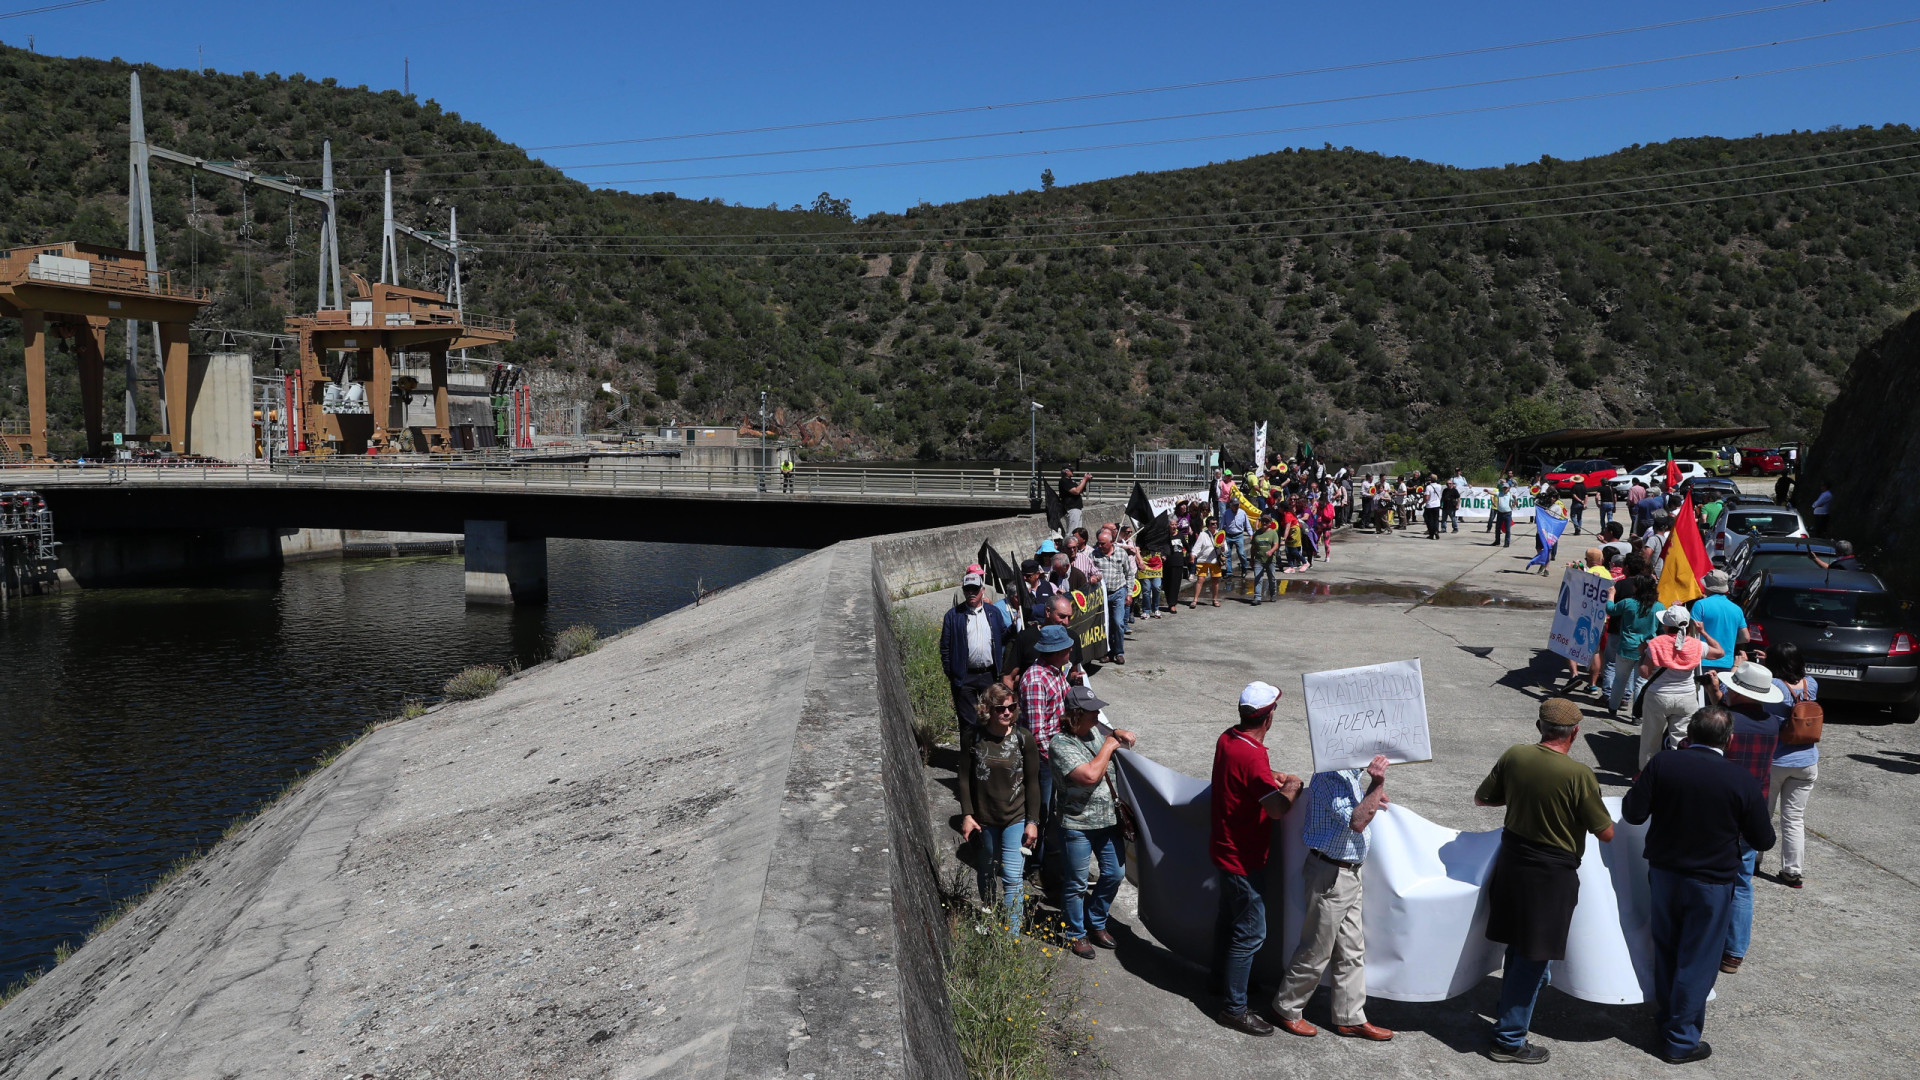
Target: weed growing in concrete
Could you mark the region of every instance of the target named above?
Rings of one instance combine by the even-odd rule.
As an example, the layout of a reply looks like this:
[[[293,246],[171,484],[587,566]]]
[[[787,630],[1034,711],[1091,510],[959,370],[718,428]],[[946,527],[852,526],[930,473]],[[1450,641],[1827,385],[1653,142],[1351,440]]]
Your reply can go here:
[[[939,887],[950,925],[946,980],[954,1025],[968,1077],[998,1080],[1047,1080],[1054,1075],[1053,1061],[1066,1041],[1066,1016],[1073,1008],[1070,988],[1063,999],[1055,971],[1063,951],[1052,942],[1059,928],[1043,917],[1032,921],[1025,936],[1014,936],[1001,910],[977,906],[968,895],[965,872],[958,872]]]
[[[597,628],[587,624],[580,624],[566,628],[557,635],[552,652],[552,661],[563,662],[572,658],[589,654],[595,651],[602,645]]]
[[[427,705],[423,699],[411,698],[404,703],[403,708],[395,720],[410,720],[425,714],[427,710]]]
[[[500,667],[493,665],[476,665],[463,670],[449,679],[443,686],[443,694],[447,699],[457,701],[474,700],[486,697],[493,693],[506,673]]]
[[[915,735],[924,759],[940,743],[958,743],[958,730],[949,685],[939,654],[939,626],[929,615],[905,606],[892,608],[890,622],[899,648],[910,703],[913,711]]]

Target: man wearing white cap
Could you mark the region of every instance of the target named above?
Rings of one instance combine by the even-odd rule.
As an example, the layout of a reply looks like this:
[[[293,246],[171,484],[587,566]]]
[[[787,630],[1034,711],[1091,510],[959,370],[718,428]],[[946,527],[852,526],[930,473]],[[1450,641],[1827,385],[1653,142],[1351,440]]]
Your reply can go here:
[[[1686,735],[1690,717],[1699,707],[1695,677],[1705,659],[1722,657],[1723,651],[1712,638],[1694,634],[1689,609],[1676,606],[1662,609],[1655,615],[1659,631],[1645,643],[1638,673],[1649,682],[1643,704],[1641,737],[1638,764],[1642,769],[1657,752],[1677,747]]]
[[[1261,885],[1269,855],[1272,822],[1286,813],[1302,788],[1299,777],[1272,771],[1265,740],[1281,693],[1277,687],[1258,681],[1248,684],[1239,697],[1239,723],[1223,732],[1217,741],[1212,774],[1209,850],[1218,872],[1221,891],[1212,974],[1214,988],[1224,1000],[1217,1021],[1239,1032],[1262,1037],[1271,1035],[1274,1027],[1248,1009],[1247,991],[1253,959],[1266,940],[1267,920]]]
[[[978,695],[997,677],[1003,662],[1007,623],[997,607],[985,603],[984,577],[978,572],[968,572],[962,579],[963,602],[949,610],[943,620],[939,644],[939,653],[950,684],[955,711],[959,722],[963,749],[968,745],[979,723],[976,706]]]

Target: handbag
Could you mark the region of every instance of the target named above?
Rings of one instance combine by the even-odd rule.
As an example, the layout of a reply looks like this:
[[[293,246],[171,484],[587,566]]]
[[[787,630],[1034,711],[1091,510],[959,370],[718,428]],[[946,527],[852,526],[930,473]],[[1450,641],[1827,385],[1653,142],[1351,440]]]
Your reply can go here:
[[[1779,736],[1779,742],[1788,745],[1803,746],[1817,744],[1821,738],[1824,716],[1823,707],[1811,700],[1796,696]]]
[[[1113,779],[1114,759],[1110,759],[1104,778],[1115,803],[1116,813],[1123,839],[1130,844],[1135,840],[1137,832],[1137,822],[1132,809],[1119,795]]]

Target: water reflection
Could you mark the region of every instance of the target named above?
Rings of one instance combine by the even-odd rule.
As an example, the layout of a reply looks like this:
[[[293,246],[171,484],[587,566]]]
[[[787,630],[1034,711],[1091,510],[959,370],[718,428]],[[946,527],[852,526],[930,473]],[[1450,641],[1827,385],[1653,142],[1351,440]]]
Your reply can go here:
[[[555,540],[549,542],[550,602],[544,607],[467,607],[459,557],[317,562],[206,587],[99,590],[14,601],[0,621],[0,740],[11,751],[0,758],[0,986],[47,963],[60,941],[76,942],[113,901],[141,891],[174,860],[213,841],[228,823],[277,791],[309,762],[371,721],[393,716],[409,698],[432,696],[449,675],[472,663],[538,663],[558,629],[586,621],[609,635],[689,603],[697,587],[724,588],[805,553],[801,550]]]

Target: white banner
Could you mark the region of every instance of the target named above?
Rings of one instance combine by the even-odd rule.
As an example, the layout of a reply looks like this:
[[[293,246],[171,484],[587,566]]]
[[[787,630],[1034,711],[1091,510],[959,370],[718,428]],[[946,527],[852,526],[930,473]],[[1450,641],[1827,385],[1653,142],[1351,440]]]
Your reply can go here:
[[[1194,503],[1204,504],[1209,501],[1209,497],[1205,489],[1197,489],[1190,492],[1150,498],[1149,503],[1155,516],[1172,510],[1179,501],[1184,500]]]
[[[1606,606],[1613,582],[1609,576],[1604,578],[1577,567],[1568,567],[1564,574],[1549,635],[1548,647],[1552,652],[1580,663],[1587,663],[1598,652],[1606,618]]]
[[[1254,474],[1259,475],[1264,473],[1266,465],[1268,423],[1263,421],[1256,425],[1254,432],[1253,448]]]
[[[1493,489],[1475,487],[1468,489],[1461,499],[1457,516],[1464,521],[1486,521],[1492,514],[1497,491]],[[1513,490],[1514,520],[1518,522],[1532,521],[1534,509],[1534,501],[1531,493],[1521,487]]]
[[[1394,802],[1382,808],[1367,829],[1370,849],[1363,868],[1363,929],[1367,996],[1400,1001],[1441,1001],[1468,992],[1500,968],[1504,947],[1486,939],[1483,890],[1499,848],[1501,831],[1463,832],[1441,826]],[[1117,756],[1117,781],[1140,826],[1128,875],[1137,879],[1139,917],[1156,939],[1174,954],[1203,967],[1211,965],[1220,878],[1209,857],[1210,785],[1125,750]],[[1635,1004],[1652,1000],[1651,897],[1643,846],[1646,828],[1619,821],[1619,798],[1603,800],[1616,818],[1614,839],[1605,846],[1589,835],[1579,872],[1580,887],[1564,960],[1550,964],[1550,982],[1563,993],[1596,1004]],[[1268,940],[1255,962],[1255,981],[1276,982],[1297,943],[1303,912],[1304,827],[1306,798],[1274,825],[1272,860],[1255,882],[1268,898]]]
[[[1366,767],[1375,755],[1385,755],[1392,764],[1432,760],[1420,659],[1302,674],[1308,733],[1316,772]]]

